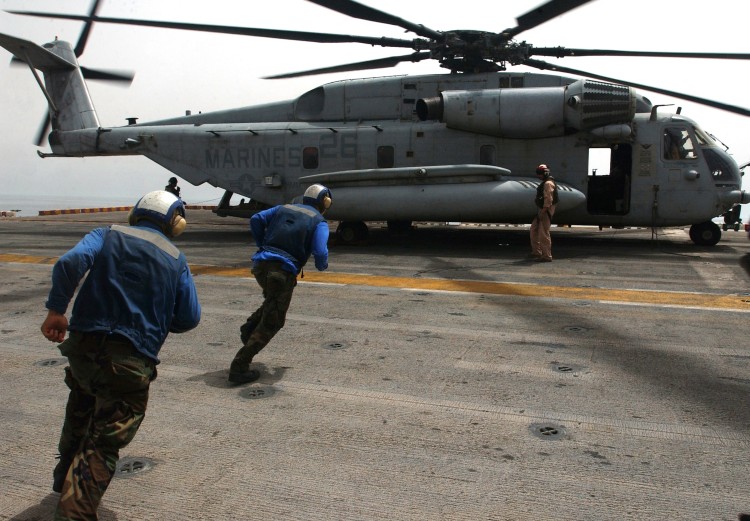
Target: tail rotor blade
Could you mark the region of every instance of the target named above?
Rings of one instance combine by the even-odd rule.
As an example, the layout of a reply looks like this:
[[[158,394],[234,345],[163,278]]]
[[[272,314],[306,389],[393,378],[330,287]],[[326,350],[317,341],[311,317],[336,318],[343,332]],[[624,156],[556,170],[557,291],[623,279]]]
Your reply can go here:
[[[101,69],[92,69],[80,66],[83,76],[88,80],[96,80],[115,81],[130,84],[134,77],[134,73],[127,71],[113,71]]]
[[[48,134],[51,127],[50,114],[49,110],[45,113],[45,117],[37,133],[34,143],[37,147],[43,146],[44,140]]]

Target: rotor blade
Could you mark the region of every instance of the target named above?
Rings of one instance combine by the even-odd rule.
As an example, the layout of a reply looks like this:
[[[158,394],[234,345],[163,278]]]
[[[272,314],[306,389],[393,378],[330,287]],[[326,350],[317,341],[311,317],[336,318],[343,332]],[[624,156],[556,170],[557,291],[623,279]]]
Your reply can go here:
[[[593,49],[576,49],[560,47],[550,47],[540,48],[532,47],[528,53],[531,55],[545,56],[562,58],[568,56],[578,57],[587,56],[605,56],[658,57],[681,58],[732,59],[736,59],[743,60],[750,59],[750,54],[746,53],[713,53],[691,52],[673,52],[651,51],[631,51],[615,50]]]
[[[609,82],[625,85],[644,90],[665,95],[708,106],[741,115],[750,116],[750,109],[745,108],[719,102],[712,100],[642,84],[627,81],[595,74],[585,71],[559,66],[539,60],[527,59],[522,62],[522,64],[539,69],[573,74],[586,77],[598,79]]]
[[[399,26],[420,36],[434,40],[443,38],[441,34],[422,25],[413,23],[393,15],[359,3],[352,0],[308,0],[311,2],[349,16],[351,17],[384,24]]]
[[[51,128],[50,113],[48,109],[38,131],[35,139],[34,144],[39,147],[43,146],[43,143],[45,138],[49,132],[50,126]]]
[[[522,15],[516,19],[518,25],[514,28],[510,28],[503,32],[511,38],[522,32],[540,25],[552,19],[591,1],[592,0],[549,0],[549,1]]]
[[[102,17],[95,16],[91,17],[76,15],[21,11],[6,11],[13,14],[41,17],[74,20],[90,20],[100,23],[105,23],[175,29],[258,37],[325,43],[362,43],[377,46],[392,47],[415,48],[415,41],[391,38],[308,32],[228,26],[174,22]]]
[[[97,69],[91,69],[80,66],[84,78],[92,80],[104,80],[131,83],[134,77],[134,73],[127,71],[112,71]]]
[[[94,0],[90,12],[73,53],[79,58],[82,54],[85,47],[91,30],[93,26],[93,18],[95,17],[99,7],[100,0]]]
[[[430,52],[418,52],[412,54],[400,56],[396,56],[342,65],[283,74],[265,77],[262,79],[282,79],[305,76],[332,73],[385,68],[394,66],[402,62],[410,61],[415,62],[430,58]]]

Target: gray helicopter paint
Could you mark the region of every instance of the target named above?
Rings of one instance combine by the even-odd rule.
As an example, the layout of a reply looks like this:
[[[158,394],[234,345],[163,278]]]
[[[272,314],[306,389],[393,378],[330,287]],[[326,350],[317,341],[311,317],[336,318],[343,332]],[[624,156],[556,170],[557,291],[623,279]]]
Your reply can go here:
[[[417,121],[415,104],[418,99],[437,96],[444,90],[496,89],[506,87],[558,87],[573,83],[576,79],[533,73],[513,73],[495,74],[485,74],[459,75],[391,76],[379,78],[345,80],[322,85],[302,94],[298,99],[229,110],[183,116],[137,124],[141,126],[160,125],[195,125],[252,122],[286,122],[290,121],[355,123],[365,120],[382,120]]]
[[[561,76],[506,73],[464,74],[348,80],[320,86],[291,101],[116,128],[99,128],[91,100],[69,44],[58,40],[46,48],[5,35],[0,43],[23,59],[32,56],[40,60],[52,106],[59,111],[55,128],[49,138],[53,153],[41,156],[144,155],[195,185],[206,182],[269,205],[289,202],[307,186],[300,178],[324,173],[377,168],[377,147],[393,146],[394,168],[482,164],[482,146],[491,148],[492,163],[519,177],[533,177],[535,164],[546,162],[557,180],[581,194],[588,204],[562,205],[555,221],[570,224],[661,226],[706,223],[738,203],[750,203],[750,195],[740,191],[740,176],[736,163],[709,137],[702,146],[725,167],[719,184],[702,154],[683,164],[662,162],[661,137],[666,125],[681,124],[693,138],[699,129],[695,122],[678,116],[648,115],[652,105],[630,89],[600,82],[578,82]],[[386,220],[408,220],[430,215],[449,221],[528,222],[533,215],[528,201],[514,201],[528,192],[511,189],[512,183],[493,180],[482,184],[461,174],[439,183],[401,183],[357,187],[332,184],[340,214],[350,220],[367,220],[372,214]],[[603,197],[592,191],[592,186],[606,186],[606,182],[591,179],[588,169],[589,148],[632,149],[630,155],[619,158],[629,167],[621,187]],[[309,170],[299,163],[303,147],[317,148],[320,162]],[[420,106],[438,97],[438,115],[420,119]],[[587,107],[596,107],[595,127],[583,122]],[[510,110],[501,109],[505,100],[526,101],[523,111],[509,101]],[[628,121],[623,121],[621,106],[638,112]],[[528,100],[543,100],[545,106],[538,111]],[[599,99],[586,100],[589,90],[599,91]],[[565,104],[562,120],[554,103]],[[522,116],[534,121],[529,125],[515,121]],[[442,121],[447,109],[450,121]]]
[[[115,128],[103,133],[90,129],[67,133],[64,141],[65,153],[70,155],[85,154],[90,143],[96,142],[101,154],[123,153],[122,144],[130,138],[136,142],[134,153],[139,152],[195,184],[207,182],[270,204],[286,203],[304,189],[298,178],[317,173],[376,167],[375,150],[383,143],[393,143],[401,165],[414,167],[435,164],[477,164],[479,143],[494,145],[502,156],[505,168],[514,173],[534,171],[527,163],[530,155],[548,163],[557,179],[586,194],[589,179],[586,171],[588,148],[577,135],[537,140],[492,139],[463,131],[455,131],[433,122],[406,124],[385,121],[333,127],[303,123],[239,125],[218,125]],[[558,218],[583,223],[640,224],[654,222],[664,225],[679,225],[696,218],[706,220],[721,213],[721,202],[705,165],[698,159],[664,170],[659,144],[663,123],[649,121],[646,116],[637,115],[639,139],[652,141],[635,146],[633,164],[638,166],[631,179],[631,209],[627,216],[589,216],[584,207],[561,211]],[[471,208],[498,204],[497,195],[491,195],[493,186],[486,185],[483,189],[476,186],[458,191],[466,196]],[[512,222],[520,218],[518,214],[493,214],[483,211],[448,220],[505,221]],[[299,163],[303,146],[317,146],[320,150],[320,167],[306,171]],[[372,188],[370,194],[357,197],[348,203],[340,196],[354,191],[338,192],[337,205],[357,206],[372,200]],[[433,207],[434,198],[451,191],[451,183],[447,191],[430,185],[423,188],[429,196],[424,203]],[[689,180],[687,172],[703,169],[704,175]],[[687,118],[679,118],[681,125],[693,125]],[[657,181],[659,167],[667,174]],[[502,207],[514,207],[502,198]],[[407,205],[417,211],[420,204]],[[379,192],[393,195],[394,189]],[[355,218],[347,210],[345,218]],[[396,214],[403,217],[402,208]]]
[[[337,188],[334,193],[337,203],[325,214],[333,220],[405,220],[448,221],[455,219],[460,221],[497,222],[499,216],[510,221],[528,221],[536,215],[537,209],[534,202],[538,182],[517,178],[493,182],[426,185],[371,186],[365,190],[353,187]],[[585,204],[585,195],[579,191],[568,187],[560,192],[559,208],[570,210]],[[474,201],[471,205],[453,205],[452,201]]]

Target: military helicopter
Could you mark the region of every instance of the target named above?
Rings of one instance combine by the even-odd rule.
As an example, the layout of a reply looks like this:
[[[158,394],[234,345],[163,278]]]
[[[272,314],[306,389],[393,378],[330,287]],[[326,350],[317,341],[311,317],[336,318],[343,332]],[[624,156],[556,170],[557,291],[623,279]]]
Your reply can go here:
[[[100,17],[96,0],[88,16],[11,11],[18,14],[85,21],[87,30],[94,23],[112,23],[325,43],[346,42],[411,49],[409,54],[278,75],[272,79],[390,67],[400,63],[436,60],[449,74],[349,79],[321,85],[294,99],[243,108],[197,114],[109,128],[101,126],[86,86],[85,75],[97,76],[78,65],[81,48],[59,40],[41,46],[9,35],[0,35],[0,44],[45,77],[38,82],[48,100],[52,130],[48,138],[52,153],[38,153],[42,157],[143,155],[195,185],[207,183],[226,190],[217,214],[245,216],[260,209],[294,200],[309,184],[324,183],[333,190],[335,202],[326,216],[339,222],[338,234],[343,242],[361,241],[367,234],[367,221],[387,221],[389,229],[406,230],[413,221],[454,221],[492,223],[528,223],[535,214],[535,167],[544,157],[557,179],[560,196],[554,223],[576,225],[658,227],[690,225],[690,238],[698,245],[715,245],[721,238],[721,228],[712,220],[750,201],[750,194],[742,191],[739,167],[717,141],[690,118],[666,111],[635,90],[639,88],[747,116],[750,109],[568,68],[534,58],[588,56],[685,57],[715,59],[749,59],[750,54],[627,51],[534,46],[515,40],[518,35],[584,4],[591,0],[551,0],[517,18],[517,25],[498,33],[465,30],[437,31],[351,0],[309,0],[350,17],[398,26],[417,35],[413,40]],[[605,152],[609,158],[607,172],[588,171],[590,151]],[[507,71],[508,66],[522,65],[581,77]],[[230,206],[232,194],[249,197],[249,201]]]

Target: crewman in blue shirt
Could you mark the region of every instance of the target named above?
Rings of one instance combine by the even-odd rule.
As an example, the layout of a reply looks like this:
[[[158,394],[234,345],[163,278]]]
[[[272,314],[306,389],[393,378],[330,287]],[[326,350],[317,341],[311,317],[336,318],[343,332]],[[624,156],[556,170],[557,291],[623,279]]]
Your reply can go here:
[[[133,439],[145,415],[150,384],[156,377],[159,351],[169,332],[181,333],[196,327],[200,320],[201,310],[192,276],[185,257],[169,239],[182,233],[186,225],[182,200],[165,191],[154,191],[143,196],[130,212],[128,226],[113,225],[92,230],[73,248],[59,258],[52,270],[52,286],[46,305],[49,312],[40,329],[48,340],[62,343],[58,346],[62,354],[68,358],[65,381],[70,390],[59,447],[59,462],[53,472],[53,491],[61,493],[54,519],[59,521],[73,519],[97,520],[97,509],[114,473],[120,450]],[[86,275],[75,300],[69,323],[65,314],[76,289]]]
[[[264,302],[247,320],[240,329],[243,346],[237,353],[230,366],[228,381],[235,385],[252,382],[260,377],[259,371],[249,368],[254,356],[261,351],[283,326],[299,273],[312,254],[316,267],[320,272],[328,268],[328,254],[327,243],[329,235],[328,225],[322,214],[329,208],[332,202],[332,192],[323,185],[313,184],[304,193],[302,203],[281,205],[254,214],[250,220],[250,225],[258,250],[254,255],[252,273],[263,291]]]

